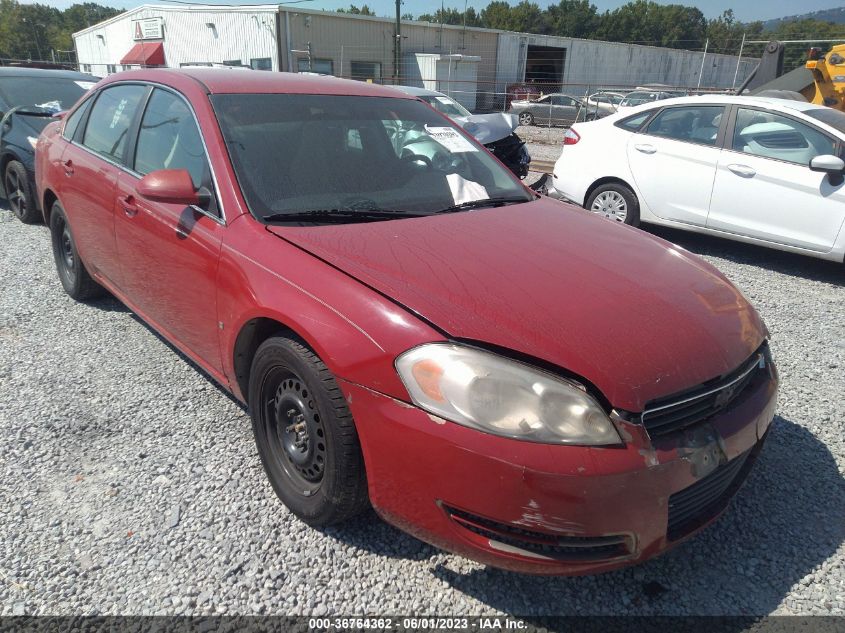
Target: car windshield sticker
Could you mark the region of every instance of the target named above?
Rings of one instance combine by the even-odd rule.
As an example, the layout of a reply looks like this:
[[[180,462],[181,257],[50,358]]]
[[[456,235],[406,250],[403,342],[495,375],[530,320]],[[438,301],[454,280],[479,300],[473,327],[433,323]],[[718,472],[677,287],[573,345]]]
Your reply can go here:
[[[488,199],[490,196],[486,188],[482,185],[476,182],[468,180],[457,174],[453,173],[446,176],[447,181],[455,204],[460,204],[477,200]]]
[[[75,81],[74,83],[85,90],[90,90],[95,84],[95,82],[85,81]]]
[[[448,127],[433,127],[425,126],[426,132],[441,145],[453,153],[477,152],[477,148],[458,132],[452,128]]]

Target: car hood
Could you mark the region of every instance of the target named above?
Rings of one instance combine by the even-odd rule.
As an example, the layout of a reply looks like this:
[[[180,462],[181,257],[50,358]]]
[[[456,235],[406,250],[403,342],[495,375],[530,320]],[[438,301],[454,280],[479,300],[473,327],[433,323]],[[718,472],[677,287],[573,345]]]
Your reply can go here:
[[[518,117],[512,114],[502,113],[491,113],[493,114],[475,115],[452,118],[470,134],[474,136],[479,142],[486,145],[500,140],[512,134],[519,125]]]
[[[639,230],[610,222],[566,204],[544,198],[530,203],[439,216],[369,223],[308,227],[267,227],[271,231],[406,307],[453,338],[481,342],[541,360],[581,376],[598,388],[614,407],[639,412],[647,401],[682,391],[735,369],[752,354],[765,338],[765,328],[752,306],[715,268],[685,250]]]

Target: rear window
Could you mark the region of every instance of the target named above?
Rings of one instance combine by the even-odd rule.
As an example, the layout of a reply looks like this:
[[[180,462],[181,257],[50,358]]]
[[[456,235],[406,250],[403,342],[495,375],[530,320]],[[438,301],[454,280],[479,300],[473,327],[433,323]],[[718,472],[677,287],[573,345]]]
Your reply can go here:
[[[72,106],[93,86],[94,82],[61,78],[27,77],[7,77],[0,80],[0,95],[10,107],[25,106],[40,106],[50,110],[59,111],[68,109]]]
[[[657,110],[648,110],[648,111],[623,119],[615,123],[616,126],[629,131],[638,131],[642,126],[652,115]]]
[[[811,109],[804,112],[807,116],[830,126],[840,132],[845,133],[845,113],[835,109],[826,107],[824,108]]]

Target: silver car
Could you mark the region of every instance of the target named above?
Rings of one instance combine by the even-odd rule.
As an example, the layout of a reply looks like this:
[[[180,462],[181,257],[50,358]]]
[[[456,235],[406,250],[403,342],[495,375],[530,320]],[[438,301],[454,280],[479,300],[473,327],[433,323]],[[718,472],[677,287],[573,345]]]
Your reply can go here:
[[[534,100],[513,100],[509,112],[518,116],[520,125],[566,125],[585,120],[587,109],[585,104],[580,99],[563,94],[553,93]]]

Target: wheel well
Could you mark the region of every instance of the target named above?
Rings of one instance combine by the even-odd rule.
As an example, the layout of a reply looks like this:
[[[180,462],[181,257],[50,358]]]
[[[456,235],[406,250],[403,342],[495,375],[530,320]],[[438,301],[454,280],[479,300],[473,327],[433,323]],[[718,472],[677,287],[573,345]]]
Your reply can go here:
[[[585,194],[584,199],[582,202],[582,206],[586,207],[587,201],[594,190],[603,185],[611,183],[618,183],[623,185],[633,192],[633,189],[627,182],[620,178],[614,177],[605,177],[597,180],[589,187]]]
[[[10,162],[13,160],[17,160],[17,156],[8,152],[3,154],[0,158],[0,177],[5,177],[5,171],[8,164]]]
[[[43,203],[42,207],[45,223],[49,228],[50,216],[50,212],[51,214],[53,204],[57,201],[57,197],[50,189],[46,189],[44,193],[43,199]]]
[[[267,339],[279,334],[296,334],[293,330],[284,324],[276,320],[268,318],[255,318],[244,324],[237,336],[234,349],[234,365],[235,377],[242,396],[247,401],[251,366],[254,355],[259,346]]]

